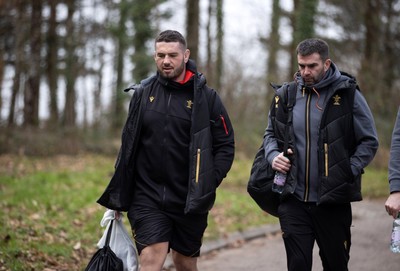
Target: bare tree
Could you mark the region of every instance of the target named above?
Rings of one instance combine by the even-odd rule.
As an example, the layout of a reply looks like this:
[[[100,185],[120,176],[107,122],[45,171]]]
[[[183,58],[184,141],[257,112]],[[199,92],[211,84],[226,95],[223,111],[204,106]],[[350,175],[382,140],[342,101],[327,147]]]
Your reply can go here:
[[[267,76],[266,80],[267,84],[267,89],[270,89],[270,82],[276,82],[281,79],[278,75],[277,62],[277,55],[280,48],[280,40],[279,29],[280,25],[279,20],[281,16],[280,0],[273,0],[272,7],[271,24],[270,22],[271,28],[269,38],[265,39],[266,48],[268,49],[267,70]],[[269,92],[266,92],[267,100],[268,104],[270,100]]]
[[[4,39],[0,40],[0,113],[2,110],[3,105],[2,92],[2,88],[6,63],[5,62],[5,56],[6,54],[5,49],[6,45],[6,41],[7,40]],[[7,15],[8,14],[10,9],[6,3],[6,1],[0,1],[0,23],[3,27],[0,27],[0,37],[2,37],[6,36],[7,32],[7,27],[4,26],[9,23],[9,19]],[[2,120],[1,117],[1,113],[0,115],[0,124]]]
[[[65,38],[66,61],[65,74],[66,86],[65,101],[63,121],[63,125],[66,127],[75,127],[76,123],[76,102],[75,83],[77,74],[76,67],[77,58],[75,54],[75,48],[77,44],[74,39],[74,32],[75,30],[73,18],[76,10],[75,0],[67,0],[68,15],[66,21],[66,28],[67,34]]]
[[[13,83],[11,93],[11,97],[9,106],[8,119],[8,127],[11,127],[15,125],[15,120],[16,102],[18,94],[20,90],[20,84],[23,77],[23,62],[25,54],[24,50],[25,40],[26,27],[25,13],[25,4],[23,0],[17,0],[15,4],[16,13],[15,20],[13,23],[13,34],[15,42],[14,51],[15,56],[14,67],[14,72]]]
[[[199,6],[199,0],[187,0],[186,5],[186,37],[189,50],[190,48],[191,54],[191,58],[199,64],[198,61],[198,55],[199,33],[199,20],[200,16],[199,11],[200,13]]]
[[[118,25],[113,34],[114,34],[116,45],[115,59],[116,77],[116,87],[115,91],[113,95],[113,108],[111,122],[111,126],[112,130],[117,129],[121,127],[123,122],[123,114],[124,110],[123,105],[124,98],[122,90],[124,83],[124,69],[125,65],[124,61],[127,48],[127,34],[126,24],[129,13],[129,5],[130,3],[126,0],[122,0],[119,4],[119,16]]]
[[[290,74],[294,74],[297,69],[297,56],[293,53],[295,50],[297,44],[304,39],[313,37],[315,32],[315,19],[317,15],[318,0],[304,0],[302,1],[298,0],[294,0],[294,12],[292,20],[293,36],[292,44],[291,48],[292,56],[290,68]]]
[[[222,85],[223,71],[223,66],[224,60],[223,55],[224,47],[223,49],[224,31],[224,25],[223,0],[216,0],[217,5],[216,7],[217,15],[216,13],[217,29],[217,48],[216,57],[215,78],[215,88],[221,90]],[[227,95],[233,95],[233,93],[227,93]]]
[[[104,46],[100,46],[102,47],[99,47],[99,68],[96,72],[95,77],[96,82],[94,91],[93,96],[94,96],[93,103],[93,127],[96,131],[100,128],[101,116],[102,112],[101,105],[101,99],[100,99],[103,87],[102,76],[102,75],[104,71],[105,61],[103,56],[105,51]]]
[[[132,57],[132,61],[135,67],[133,71],[133,77],[136,82],[148,76],[153,68],[153,59],[149,55],[149,49],[146,42],[152,41],[154,37],[155,30],[151,23],[153,20],[152,12],[158,5],[165,1],[152,1],[142,0],[140,1],[134,1],[132,8],[133,8],[132,16],[133,20],[133,24],[135,32],[133,39],[134,53]],[[164,16],[161,13],[160,16]]]
[[[42,14],[42,0],[32,0],[31,5],[32,9],[31,14],[30,43],[30,50],[31,58],[29,64],[28,77],[27,84],[25,89],[24,98],[24,126],[38,126],[39,122],[39,93],[41,70],[40,72],[41,62],[41,51],[42,41],[41,36]]]
[[[214,18],[215,8],[214,3],[216,2],[213,0],[209,0],[208,3],[208,18],[206,26],[206,62],[204,72],[206,74],[207,80],[210,84],[210,85],[214,85],[213,66],[214,66],[213,57],[213,49],[212,51],[213,45],[212,47],[213,42],[212,27],[212,23]]]
[[[58,59],[57,52],[59,47],[58,42],[56,30],[57,25],[56,16],[56,11],[58,0],[49,1],[50,12],[50,16],[48,22],[48,29],[46,39],[47,49],[46,64],[46,72],[49,91],[49,113],[50,117],[49,122],[50,126],[55,126],[58,122],[59,117],[58,114],[58,107],[57,102],[58,98],[57,91],[58,71],[57,69]]]

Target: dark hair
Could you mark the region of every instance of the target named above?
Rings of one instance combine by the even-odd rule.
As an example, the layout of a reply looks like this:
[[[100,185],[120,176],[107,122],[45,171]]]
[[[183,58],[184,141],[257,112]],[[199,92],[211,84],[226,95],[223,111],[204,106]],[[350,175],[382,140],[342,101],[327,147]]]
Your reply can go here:
[[[185,39],[182,35],[182,34],[177,31],[173,30],[166,30],[158,34],[155,40],[155,43],[162,42],[178,42],[183,45],[183,46],[185,50],[187,45]]]
[[[323,61],[324,61],[329,58],[329,45],[324,40],[316,38],[311,38],[309,39],[303,40],[303,41],[299,43],[296,49],[296,51],[297,55],[306,56],[308,56],[314,53],[318,53]]]

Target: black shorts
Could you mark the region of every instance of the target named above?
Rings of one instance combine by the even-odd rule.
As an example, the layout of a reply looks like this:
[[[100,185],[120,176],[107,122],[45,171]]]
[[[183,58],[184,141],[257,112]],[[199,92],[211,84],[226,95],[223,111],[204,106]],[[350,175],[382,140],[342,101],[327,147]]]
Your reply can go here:
[[[132,228],[132,231],[139,255],[143,249],[149,245],[162,242],[169,242],[169,248],[183,255],[190,257],[199,257],[204,232],[207,226],[207,220],[208,214],[187,214],[173,213],[153,208],[140,206],[132,206],[128,213],[128,217]]]

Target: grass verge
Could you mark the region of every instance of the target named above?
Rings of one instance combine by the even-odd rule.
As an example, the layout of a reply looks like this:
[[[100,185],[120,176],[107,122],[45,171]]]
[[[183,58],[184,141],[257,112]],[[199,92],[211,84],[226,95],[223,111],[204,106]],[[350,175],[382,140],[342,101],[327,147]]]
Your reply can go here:
[[[105,210],[95,202],[106,186],[113,171],[114,158],[97,155],[79,155],[75,156],[59,156],[48,158],[28,158],[24,156],[0,156],[0,270],[50,270],[82,270],[96,250],[95,245],[102,235],[103,231],[99,224]],[[214,239],[235,231],[242,231],[248,228],[270,223],[277,223],[277,219],[261,211],[248,195],[246,189],[251,160],[236,159],[228,176],[218,189],[216,203],[210,214],[208,227],[205,234],[205,240]],[[363,181],[363,193],[365,198],[386,197],[388,192],[387,177],[386,171],[367,168]],[[129,227],[127,220],[125,219],[126,226]]]

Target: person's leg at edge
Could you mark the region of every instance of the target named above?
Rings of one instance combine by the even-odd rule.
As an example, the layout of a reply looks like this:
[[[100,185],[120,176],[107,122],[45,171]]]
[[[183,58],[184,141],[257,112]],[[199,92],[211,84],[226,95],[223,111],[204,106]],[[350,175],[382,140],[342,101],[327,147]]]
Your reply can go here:
[[[197,257],[189,257],[179,253],[173,250],[171,250],[172,254],[172,258],[176,269],[178,271],[198,271],[197,266]]]
[[[147,246],[141,250],[139,257],[140,267],[139,271],[158,271],[162,270],[165,261],[167,256],[168,250],[168,242],[163,242],[161,243],[157,243],[150,245]]]

